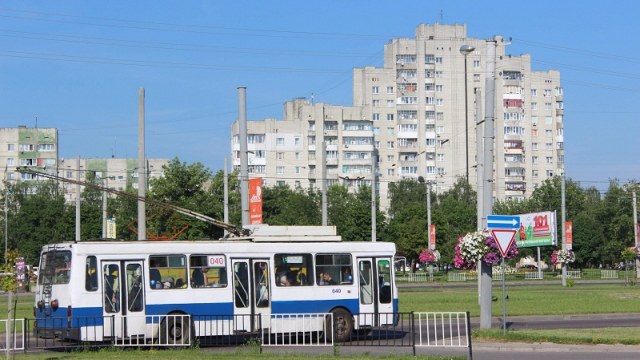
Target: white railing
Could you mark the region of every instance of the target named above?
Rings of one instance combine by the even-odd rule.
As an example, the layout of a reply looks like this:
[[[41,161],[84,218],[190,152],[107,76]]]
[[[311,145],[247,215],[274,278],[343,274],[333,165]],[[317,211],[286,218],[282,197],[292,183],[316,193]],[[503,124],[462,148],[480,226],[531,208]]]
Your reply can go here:
[[[601,278],[604,279],[617,279],[619,278],[617,270],[601,270]]]
[[[264,315],[262,318],[262,346],[333,346],[333,337],[331,333],[334,330],[332,313],[312,313],[308,314],[278,314]]]
[[[463,282],[467,280],[466,274],[464,273],[463,273],[452,272],[448,273],[448,281],[452,282],[457,281],[463,281]]]
[[[173,314],[171,315],[141,315],[137,316],[127,315],[125,321],[124,317],[113,317],[115,325],[113,328],[113,346],[168,346],[174,347],[177,346],[190,346],[195,337],[191,316],[182,314]],[[144,331],[141,331],[137,334],[131,334],[130,325],[141,322],[144,324]],[[105,336],[111,336],[111,334],[105,332]],[[128,333],[128,337],[121,336]],[[129,325],[129,329],[125,328]]]
[[[416,341],[415,345],[419,347],[471,347],[471,338],[468,314],[465,312],[417,312],[413,314],[416,316]]]
[[[426,281],[430,280],[429,275],[430,274],[422,273],[409,273],[408,276],[408,281],[411,282],[426,282]]]
[[[567,277],[573,279],[581,279],[581,271],[567,271]]]
[[[530,272],[525,272],[525,279],[537,280],[541,280],[544,277],[542,272],[532,271]]]
[[[25,340],[24,336],[25,332],[23,331],[25,324],[24,319],[15,319],[9,320],[5,319],[0,321],[0,328],[4,329],[5,334],[0,334],[0,349],[4,350],[8,349],[14,351],[25,350]]]

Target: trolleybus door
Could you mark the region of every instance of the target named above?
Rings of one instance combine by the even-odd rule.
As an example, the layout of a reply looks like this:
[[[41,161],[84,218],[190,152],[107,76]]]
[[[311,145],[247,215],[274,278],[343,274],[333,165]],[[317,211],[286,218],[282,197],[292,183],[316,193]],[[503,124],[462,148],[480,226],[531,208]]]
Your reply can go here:
[[[391,266],[392,262],[390,257],[384,257],[382,258],[358,258],[358,268],[357,283],[359,287],[360,316],[358,321],[360,326],[376,326],[391,323],[393,316],[393,288]]]
[[[269,259],[232,259],[234,299],[235,330],[250,332],[260,330],[260,320],[267,327],[271,312],[270,283]]]
[[[120,339],[145,334],[146,326],[144,312],[144,285],[142,261],[102,261],[103,285],[103,305],[104,327],[104,336],[109,337],[113,336]]]

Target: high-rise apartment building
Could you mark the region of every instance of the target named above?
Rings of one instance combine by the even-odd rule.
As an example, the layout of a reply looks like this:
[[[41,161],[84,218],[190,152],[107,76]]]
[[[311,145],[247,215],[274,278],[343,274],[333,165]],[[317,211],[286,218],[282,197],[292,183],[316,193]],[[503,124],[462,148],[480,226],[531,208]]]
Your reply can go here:
[[[352,173],[369,184],[374,173],[382,207],[388,206],[388,184],[401,179],[424,177],[436,192],[448,190],[460,177],[476,188],[476,116],[475,91],[481,92],[481,120],[484,116],[484,105],[487,56],[487,40],[467,37],[466,25],[422,25],[417,26],[415,38],[394,39],[384,46],[384,67],[355,68],[353,72],[353,107],[339,107],[296,100],[285,105],[285,121],[249,122],[250,176],[266,176],[268,185],[271,179],[303,186],[320,178],[317,174],[322,158],[320,144],[326,143],[327,180],[336,182]],[[558,71],[532,71],[530,55],[511,56],[506,53],[507,42],[499,35],[492,39],[496,44],[494,197],[498,199],[522,199],[530,195],[538,184],[564,170],[563,133],[563,92]],[[344,131],[361,126],[372,134],[372,144],[366,142],[361,152],[354,152]],[[273,158],[252,151],[251,140],[272,138],[259,149],[273,149]],[[233,124],[234,165],[239,165],[237,134],[237,124]],[[283,142],[289,146],[285,132],[291,132],[291,155],[287,156]],[[372,171],[371,154],[375,154],[375,171]],[[252,166],[252,161],[259,162],[258,168]]]
[[[295,99],[284,104],[284,120],[267,119],[262,121],[249,121],[247,138],[249,173],[250,177],[262,177],[264,184],[268,186],[286,184],[292,187],[307,188],[312,185],[320,189],[322,178],[327,179],[327,185],[338,183],[354,188],[364,184],[371,185],[374,147],[374,135],[371,121],[363,113],[363,108],[330,105],[310,102],[304,99]],[[232,152],[234,168],[240,169],[239,127],[237,120],[232,127]],[[324,177],[321,171],[327,171]],[[324,170],[321,164],[326,164]]]
[[[129,188],[138,189],[138,159],[132,158],[80,158],[80,168],[78,168],[78,158],[59,159],[58,176],[65,179],[73,180],[77,180],[79,174],[80,181],[86,181],[87,173],[93,173],[97,180],[102,182],[103,186],[119,191],[124,191]],[[149,158],[147,162],[146,176],[148,180],[152,178],[160,177],[164,175],[163,166],[168,164],[169,159],[153,159]],[[64,192],[66,202],[75,202],[77,192],[75,183],[61,182],[61,186]]]
[[[20,126],[16,128],[0,128],[0,166],[3,172],[3,178],[10,182],[34,180],[34,176],[30,174],[24,174],[16,171],[16,167],[28,167],[42,171],[55,172],[57,164],[58,152],[58,133],[56,128],[28,128],[25,126]],[[1,182],[0,188],[4,189],[4,182]]]

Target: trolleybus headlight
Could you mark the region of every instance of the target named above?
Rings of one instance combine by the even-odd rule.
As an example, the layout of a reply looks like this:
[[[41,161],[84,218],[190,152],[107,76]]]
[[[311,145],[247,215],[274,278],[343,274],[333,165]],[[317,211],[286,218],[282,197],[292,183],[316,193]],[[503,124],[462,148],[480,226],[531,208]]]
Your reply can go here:
[[[51,301],[50,305],[52,309],[53,311],[54,309],[54,311],[58,309],[59,305],[59,303],[57,299],[55,299]]]

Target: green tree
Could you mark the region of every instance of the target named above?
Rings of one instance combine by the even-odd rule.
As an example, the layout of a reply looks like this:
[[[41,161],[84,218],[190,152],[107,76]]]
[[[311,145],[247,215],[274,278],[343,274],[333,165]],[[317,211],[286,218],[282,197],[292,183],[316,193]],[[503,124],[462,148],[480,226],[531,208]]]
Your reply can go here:
[[[209,169],[200,163],[188,164],[181,162],[177,157],[163,167],[164,176],[151,179],[150,184],[151,189],[148,195],[151,199],[170,204],[190,210],[215,218],[215,209],[211,206],[212,202],[211,193],[208,189],[212,175]],[[170,238],[181,231],[183,231],[176,239],[192,239],[217,238],[221,231],[213,225],[166,209],[148,204],[147,209],[147,231],[155,235]]]
[[[321,218],[320,207],[318,202],[319,198],[311,189],[305,192],[300,188],[292,189],[287,185],[275,185],[277,186],[263,188],[263,222],[272,225],[317,225],[321,223]]]
[[[54,181],[42,181],[40,182],[22,182],[15,184],[9,184],[8,191],[10,195],[8,224],[9,228],[8,239],[8,248],[15,249],[25,257],[25,261],[29,264],[37,263],[41,247],[46,244],[73,239],[72,234],[67,233],[68,229],[61,220],[65,212],[64,198],[58,190],[57,185]]]

